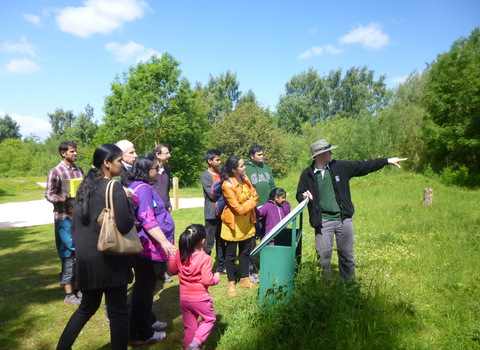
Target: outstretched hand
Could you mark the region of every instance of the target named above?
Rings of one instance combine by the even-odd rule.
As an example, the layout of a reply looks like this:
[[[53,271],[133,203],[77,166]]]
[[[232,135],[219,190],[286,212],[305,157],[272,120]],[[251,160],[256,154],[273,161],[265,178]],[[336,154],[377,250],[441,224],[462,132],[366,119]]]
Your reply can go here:
[[[396,158],[389,158],[388,160],[388,164],[391,164],[397,166],[399,168],[400,168],[402,167],[398,164],[399,162],[407,160],[407,158],[400,158],[394,157]]]

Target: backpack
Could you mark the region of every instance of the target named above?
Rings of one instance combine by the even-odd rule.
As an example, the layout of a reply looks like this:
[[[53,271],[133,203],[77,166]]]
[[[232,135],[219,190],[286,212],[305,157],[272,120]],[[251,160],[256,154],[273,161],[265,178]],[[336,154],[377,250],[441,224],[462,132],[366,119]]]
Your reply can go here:
[[[228,178],[224,179],[226,180],[222,180],[218,181],[213,184],[211,188],[212,196],[214,197],[215,201],[214,205],[216,213],[219,217],[221,215],[226,205],[223,194],[222,187],[224,181],[229,181],[231,184],[231,180]]]

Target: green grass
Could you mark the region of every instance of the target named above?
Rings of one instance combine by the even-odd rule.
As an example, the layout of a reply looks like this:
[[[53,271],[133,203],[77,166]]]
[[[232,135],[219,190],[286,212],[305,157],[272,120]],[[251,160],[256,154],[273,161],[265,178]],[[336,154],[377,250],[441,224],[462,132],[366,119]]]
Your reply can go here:
[[[239,298],[227,298],[225,275],[219,286],[210,287],[218,321],[204,348],[236,350],[268,349],[480,349],[480,343],[480,222],[480,191],[470,191],[444,186],[425,177],[408,173],[387,171],[352,180],[352,194],[355,205],[354,225],[356,240],[357,284],[344,283],[336,279],[327,284],[320,276],[313,245],[313,230],[305,223],[305,229],[301,270],[296,279],[295,297],[293,302],[262,311],[258,307],[257,292],[239,288]],[[52,349],[75,306],[62,304],[63,292],[56,279],[60,266],[54,247],[53,225],[1,230],[2,241],[0,252],[0,349]],[[175,283],[163,285],[159,282],[154,304],[159,319],[169,322],[166,341],[147,347],[155,349],[181,349],[183,334],[178,298],[178,281],[174,278]],[[76,343],[77,349],[109,349],[108,327],[103,312],[99,311],[86,326]],[[173,211],[178,234],[189,224],[203,222],[203,208]],[[288,198],[293,206],[297,175],[278,180],[277,185],[287,190]],[[434,187],[434,201],[432,206],[421,206],[423,187]]]
[[[38,182],[45,182],[46,178],[42,177],[38,177],[34,178],[28,177],[30,178],[17,178],[13,179],[7,178],[0,178],[0,204],[11,202],[20,202],[25,201],[38,200],[44,198],[45,194],[45,188],[35,183]]]
[[[36,182],[46,182],[46,177],[29,177],[27,178],[17,178],[13,179],[9,178],[0,178],[0,204],[12,202],[19,202],[37,200],[45,198],[45,188],[37,184]],[[196,186],[182,187],[179,188],[179,198],[190,198],[203,197],[203,191],[201,185]],[[173,190],[171,190],[170,194],[173,198]]]

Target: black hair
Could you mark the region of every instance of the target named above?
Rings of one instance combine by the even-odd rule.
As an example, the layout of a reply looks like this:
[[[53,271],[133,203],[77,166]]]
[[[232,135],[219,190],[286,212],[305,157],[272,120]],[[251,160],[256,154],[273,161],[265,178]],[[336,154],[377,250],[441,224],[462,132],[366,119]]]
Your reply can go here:
[[[222,153],[218,150],[214,149],[210,149],[206,154],[205,156],[205,160],[207,163],[208,165],[208,160],[213,160],[216,156],[220,156],[221,154]]]
[[[105,160],[112,162],[117,158],[122,155],[121,149],[115,145],[111,144],[100,144],[95,150],[93,156],[93,166],[84,178],[78,189],[76,198],[74,215],[79,217],[83,225],[87,226],[90,222],[90,209],[92,205],[92,200],[95,194],[98,183],[97,179],[105,177],[104,175],[102,167]]]
[[[228,176],[233,176],[233,170],[237,169],[238,168],[239,160],[242,158],[239,156],[235,156],[235,155],[229,157],[222,168],[221,167],[220,176],[223,180],[224,179]]]
[[[77,146],[74,142],[70,141],[65,141],[61,142],[58,148],[59,154],[62,155],[62,152],[67,152],[69,147],[77,148]]]
[[[274,197],[281,197],[285,195],[286,195],[286,193],[284,189],[276,187],[270,192],[269,196],[269,200],[273,200],[272,201],[276,198]]]
[[[249,150],[249,156],[255,155],[255,153],[263,151],[263,148],[260,146],[256,144],[255,144],[251,146]]]
[[[169,149],[170,147],[168,145],[164,144],[159,144],[154,148],[153,148],[152,152],[153,154],[160,153],[162,152],[162,148],[166,148]]]
[[[64,206],[66,213],[69,213],[69,208],[74,208],[75,198],[69,197],[65,199]]]
[[[183,263],[188,260],[195,250],[195,249],[202,240],[206,238],[206,231],[204,226],[200,224],[192,224],[186,228],[184,232],[180,235],[179,242],[179,248],[181,260],[182,264]]]
[[[131,169],[129,170],[128,177],[130,181],[140,181],[148,183],[150,182],[149,177],[149,173],[151,169],[156,163],[156,157],[151,153],[144,153],[146,154],[139,155],[134,162]]]

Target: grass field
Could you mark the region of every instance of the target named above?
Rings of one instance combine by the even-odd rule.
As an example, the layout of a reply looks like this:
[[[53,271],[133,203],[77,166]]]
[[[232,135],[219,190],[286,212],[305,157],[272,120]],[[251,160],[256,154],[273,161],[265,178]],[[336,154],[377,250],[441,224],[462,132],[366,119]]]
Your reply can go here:
[[[210,288],[218,319],[213,332],[204,345],[204,349],[248,350],[257,349],[480,349],[480,337],[480,191],[469,191],[442,185],[422,176],[398,171],[387,171],[352,180],[352,197],[357,209],[354,218],[356,242],[357,283],[344,283],[336,279],[327,284],[320,276],[313,246],[313,230],[305,223],[302,265],[295,282],[295,298],[290,304],[278,304],[274,309],[259,310],[257,291],[239,289],[239,298],[227,298],[225,275],[219,285]],[[1,230],[0,264],[0,349],[52,349],[76,306],[62,304],[63,290],[58,284],[59,260],[54,248],[53,224],[35,227]],[[160,320],[168,322],[167,340],[144,348],[181,350],[183,334],[178,298],[178,282],[176,276],[172,284],[159,283],[153,306]],[[109,349],[108,324],[101,309],[86,326],[74,346],[78,349]],[[178,235],[189,223],[203,223],[203,208],[173,211]],[[297,177],[278,180],[277,184],[287,190],[288,198],[293,205]],[[423,187],[434,187],[434,201],[432,206],[421,206]]]

